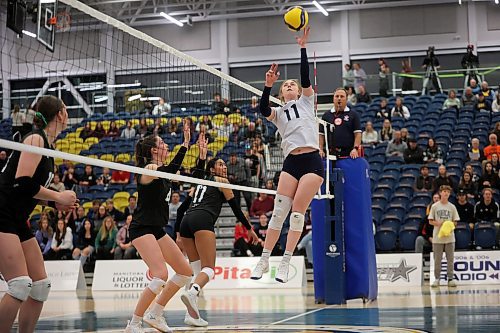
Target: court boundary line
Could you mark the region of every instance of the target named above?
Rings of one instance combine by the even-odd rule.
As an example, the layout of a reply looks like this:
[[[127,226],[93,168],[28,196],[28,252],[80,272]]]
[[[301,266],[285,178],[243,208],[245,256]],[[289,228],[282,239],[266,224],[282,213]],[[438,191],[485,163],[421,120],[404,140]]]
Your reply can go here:
[[[287,321],[291,320],[314,313],[318,312],[322,310],[332,308],[333,306],[329,305],[331,306],[326,306],[321,308],[312,310],[286,318],[269,324],[267,325],[277,325]]]

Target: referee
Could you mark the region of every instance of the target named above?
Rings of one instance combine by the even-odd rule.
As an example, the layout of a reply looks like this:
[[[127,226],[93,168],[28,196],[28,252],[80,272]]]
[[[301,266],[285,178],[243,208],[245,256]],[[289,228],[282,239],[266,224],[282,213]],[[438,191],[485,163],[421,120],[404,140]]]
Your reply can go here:
[[[350,110],[347,106],[347,93],[345,89],[341,88],[337,88],[334,93],[333,101],[334,105],[330,111],[323,113],[322,120],[331,125],[327,125],[328,136],[327,134],[329,153],[336,156],[340,159],[349,158],[355,159],[359,157],[359,150],[361,143],[362,133],[359,115],[354,110]],[[320,152],[324,158],[325,134],[325,125],[320,124],[319,131],[319,140]]]

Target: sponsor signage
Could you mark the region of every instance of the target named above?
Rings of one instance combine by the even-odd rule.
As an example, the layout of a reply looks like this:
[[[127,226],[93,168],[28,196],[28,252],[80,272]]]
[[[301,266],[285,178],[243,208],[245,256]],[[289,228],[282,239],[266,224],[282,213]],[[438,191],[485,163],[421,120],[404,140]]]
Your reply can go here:
[[[51,291],[73,291],[79,289],[85,289],[86,285],[83,270],[79,260],[67,260],[63,261],[44,261],[47,276],[51,281]],[[2,276],[0,276],[0,291],[7,291],[7,285]]]
[[[378,285],[381,286],[420,286],[422,283],[422,254],[412,253],[401,253],[397,254],[376,254]]]
[[[454,278],[458,284],[462,285],[481,284],[500,284],[500,251],[476,251],[472,252],[454,252]],[[444,252],[441,264],[441,281],[447,281],[447,264]],[[433,283],[435,279],[434,276],[434,256],[431,254],[431,271],[430,282]]]
[[[271,257],[270,262],[270,268],[269,272],[265,274],[261,280],[251,280],[250,277],[252,269],[257,263],[260,258],[250,257],[217,258],[215,268],[215,277],[207,285],[204,289],[253,288],[288,288],[302,288],[307,283],[303,257],[292,257],[290,264],[289,281],[285,284],[279,283],[274,279],[276,275],[278,267],[281,257]],[[115,260],[111,261],[96,261],[92,290],[142,290],[148,285],[152,278],[145,263],[141,260]],[[168,266],[169,276],[173,275],[174,271]]]

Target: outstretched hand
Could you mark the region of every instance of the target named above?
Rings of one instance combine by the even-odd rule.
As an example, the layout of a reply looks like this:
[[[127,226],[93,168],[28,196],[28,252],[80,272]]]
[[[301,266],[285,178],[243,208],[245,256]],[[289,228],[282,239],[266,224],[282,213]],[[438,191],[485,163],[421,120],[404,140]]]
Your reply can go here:
[[[191,131],[189,123],[185,118],[183,121],[183,130],[184,140],[183,144],[185,147],[189,147],[189,145],[191,138]]]
[[[274,83],[278,80],[280,73],[278,70],[278,64],[274,63],[273,63],[270,68],[266,73],[265,86],[270,87],[272,87]]]
[[[208,138],[205,138],[205,134],[202,132],[200,132],[198,139],[199,155],[200,159],[205,160],[207,155],[208,149]]]
[[[302,36],[297,36],[295,37],[297,42],[300,46],[301,48],[305,48],[309,37],[310,30],[310,26],[307,26],[304,30],[304,32]]]

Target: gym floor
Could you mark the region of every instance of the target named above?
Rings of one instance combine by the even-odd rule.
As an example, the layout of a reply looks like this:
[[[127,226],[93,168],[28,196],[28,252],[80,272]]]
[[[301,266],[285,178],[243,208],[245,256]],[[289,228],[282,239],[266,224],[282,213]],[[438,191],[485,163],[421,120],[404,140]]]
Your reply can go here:
[[[200,302],[201,316],[208,320],[210,326],[205,329],[195,329],[186,327],[183,322],[185,310],[177,295],[167,307],[165,314],[169,325],[178,332],[359,332],[500,332],[500,285],[482,286],[463,286],[453,289],[443,286],[435,290],[426,286],[402,290],[383,288],[379,290],[379,297],[377,301],[365,304],[360,300],[349,301],[346,306],[328,306],[315,304],[313,291],[311,283],[307,289],[283,291],[275,290],[256,290],[206,291]],[[122,332],[139,296],[139,292],[94,292],[88,290],[76,292],[52,292],[43,310],[36,332]],[[157,332],[153,329],[147,330],[151,332]]]

